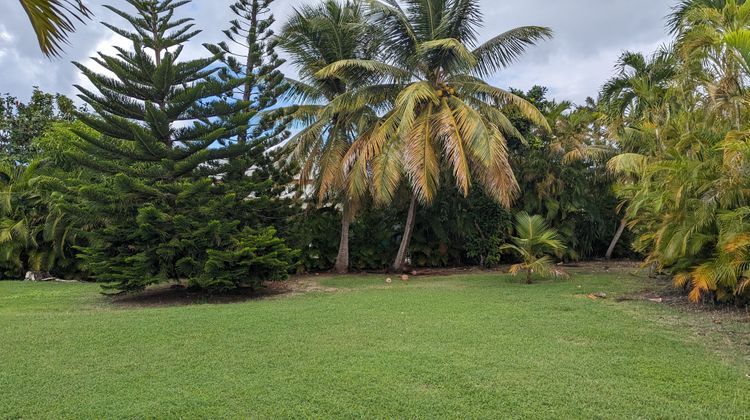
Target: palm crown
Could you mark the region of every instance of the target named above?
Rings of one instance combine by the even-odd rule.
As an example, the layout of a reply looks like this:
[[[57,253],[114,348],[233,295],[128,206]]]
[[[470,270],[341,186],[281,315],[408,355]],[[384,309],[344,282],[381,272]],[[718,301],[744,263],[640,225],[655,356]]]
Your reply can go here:
[[[343,159],[360,125],[377,117],[369,107],[363,106],[346,110],[334,110],[327,104],[343,94],[367,82],[366,78],[345,74],[321,76],[319,72],[331,64],[343,60],[372,58],[377,50],[378,44],[374,29],[367,24],[362,3],[348,1],[342,4],[334,0],[328,0],[317,6],[304,6],[296,10],[283,28],[279,39],[281,47],[286,51],[299,73],[299,80],[288,79],[289,89],[287,97],[298,104],[286,109],[304,128],[285,145],[293,160],[302,162],[300,181],[304,186],[313,175],[316,181],[315,188],[321,202],[327,196],[340,194],[344,187]]]
[[[490,85],[478,77],[491,74],[513,62],[527,47],[551,36],[549,28],[531,26],[512,29],[478,46],[476,30],[482,21],[476,0],[409,0],[404,2],[371,0],[368,5],[372,18],[384,32],[383,52],[375,59],[357,59],[337,61],[316,73],[320,78],[356,72],[381,74],[385,82],[356,89],[334,100],[331,106],[337,111],[355,109],[366,103],[383,113],[382,118],[362,133],[347,154],[350,196],[362,195],[371,185],[376,201],[383,203],[391,201],[405,174],[416,197],[424,204],[432,203],[440,182],[441,166],[449,168],[460,191],[467,195],[474,178],[480,182],[489,194],[504,205],[509,205],[517,191],[517,184],[507,159],[506,136],[522,137],[501,110],[503,106],[513,105],[535,124],[548,128],[546,120],[529,102],[509,92]]]

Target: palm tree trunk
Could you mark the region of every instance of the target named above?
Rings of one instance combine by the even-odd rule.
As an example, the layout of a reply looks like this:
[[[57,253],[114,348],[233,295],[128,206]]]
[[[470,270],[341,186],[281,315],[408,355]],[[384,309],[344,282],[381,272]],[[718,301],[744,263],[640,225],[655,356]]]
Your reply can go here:
[[[349,207],[350,206],[345,204],[342,214],[341,231],[339,249],[334,268],[335,272],[339,274],[345,274],[348,272],[349,264],[349,237],[350,225],[353,217]]]
[[[739,103],[735,102],[735,120],[737,132],[741,130],[741,114],[740,107]]]
[[[405,260],[415,223],[415,216],[417,204],[417,199],[416,195],[412,195],[403,237],[394,263],[392,268],[394,272],[403,272]]]
[[[627,219],[623,218],[617,231],[609,246],[609,247],[605,255],[606,260],[610,260],[612,256],[616,246],[620,239],[625,229],[626,225],[626,220]]]

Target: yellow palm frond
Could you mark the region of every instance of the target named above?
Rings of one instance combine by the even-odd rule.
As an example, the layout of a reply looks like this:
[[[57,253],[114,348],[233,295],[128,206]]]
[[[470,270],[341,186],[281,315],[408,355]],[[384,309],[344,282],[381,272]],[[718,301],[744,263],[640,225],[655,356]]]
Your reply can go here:
[[[750,291],[750,278],[746,277],[745,276],[738,284],[735,290],[735,294],[738,296],[744,295],[746,292]]]
[[[318,190],[318,199],[320,203],[324,202],[327,195],[332,193],[336,194],[343,189],[344,182],[343,175],[344,177],[343,159],[348,147],[346,140],[336,133],[332,133],[318,163],[319,173],[317,178]]]
[[[343,59],[335,62],[318,71],[315,75],[319,79],[336,78],[334,77],[346,78],[346,71],[350,72],[361,73],[360,76],[366,74],[373,74],[386,75],[395,80],[404,80],[410,78],[410,72],[395,66],[375,60],[355,59]]]
[[[694,269],[691,274],[691,286],[692,288],[688,296],[690,301],[694,303],[699,302],[702,296],[709,291],[714,290],[716,286],[715,276],[711,267],[707,264],[703,264]]]
[[[674,276],[672,281],[675,287],[682,288],[686,286],[690,283],[691,279],[691,274],[686,272],[682,272],[684,273],[679,273]]]
[[[478,63],[476,56],[467,48],[465,44],[456,39],[450,38],[441,38],[420,43],[418,46],[418,54],[425,55],[438,51],[442,56],[453,55],[455,59],[451,60],[452,64],[456,69],[467,70],[473,69]]]
[[[396,100],[394,108],[394,117],[397,117],[399,121],[397,135],[404,135],[410,131],[419,113],[424,106],[435,106],[440,103],[440,99],[432,86],[427,82],[423,82],[412,83],[401,91]]]
[[[426,108],[411,126],[405,137],[404,158],[404,168],[410,180],[413,192],[421,202],[427,204],[432,202],[437,191],[439,176],[439,168],[438,155],[434,146],[435,137],[432,125],[433,119],[432,110],[434,105],[428,104]]]
[[[611,158],[607,164],[608,170],[615,174],[641,175],[645,169],[648,161],[647,157],[643,155],[634,153],[623,153]]]
[[[442,143],[443,149],[446,157],[451,166],[453,174],[455,178],[458,189],[464,196],[468,196],[471,183],[469,163],[464,146],[465,142],[471,141],[472,137],[476,135],[477,130],[476,125],[481,123],[481,119],[468,120],[466,112],[462,113],[458,110],[453,110],[449,105],[447,100],[443,99],[439,109],[435,114],[434,121],[437,137]]]
[[[58,56],[62,53],[62,44],[67,43],[69,34],[75,31],[75,21],[82,23],[87,19],[91,17],[91,13],[81,0],[20,0],[21,5],[28,16],[37,37],[40,48],[47,57]]]
[[[525,99],[519,96],[507,91],[490,85],[480,79],[463,77],[456,78],[454,83],[466,94],[494,101],[502,106],[511,105],[518,109],[522,116],[538,126],[549,132],[552,131],[547,119],[535,106]]]

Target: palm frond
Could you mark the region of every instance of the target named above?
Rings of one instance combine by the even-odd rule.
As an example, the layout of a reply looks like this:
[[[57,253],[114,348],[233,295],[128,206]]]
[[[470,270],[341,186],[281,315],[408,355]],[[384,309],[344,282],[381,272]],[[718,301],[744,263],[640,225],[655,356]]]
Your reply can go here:
[[[50,57],[56,57],[61,55],[64,44],[68,43],[68,37],[75,29],[76,22],[83,23],[92,16],[90,10],[84,5],[82,0],[19,0],[23,8],[28,16],[37,37],[40,48],[44,54]]]
[[[553,34],[551,28],[536,26],[525,26],[512,29],[501,34],[489,40],[477,48],[472,52],[477,61],[476,73],[481,76],[490,76],[498,71],[507,67],[521,56],[526,51],[527,47],[535,45],[540,41],[552,38]]]

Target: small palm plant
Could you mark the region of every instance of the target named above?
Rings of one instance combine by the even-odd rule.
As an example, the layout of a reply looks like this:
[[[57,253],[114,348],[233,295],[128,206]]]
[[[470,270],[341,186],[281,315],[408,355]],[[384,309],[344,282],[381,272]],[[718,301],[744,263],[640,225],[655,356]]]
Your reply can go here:
[[[522,272],[526,273],[526,283],[531,285],[533,273],[543,276],[568,277],[567,273],[555,267],[549,254],[562,252],[566,247],[560,239],[556,230],[549,227],[544,218],[538,215],[531,216],[524,211],[516,215],[515,229],[517,236],[512,237],[513,244],[502,245],[501,250],[511,250],[517,253],[521,258],[522,262],[511,267],[510,274],[517,275]]]

